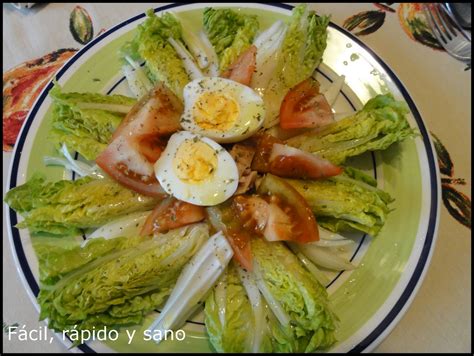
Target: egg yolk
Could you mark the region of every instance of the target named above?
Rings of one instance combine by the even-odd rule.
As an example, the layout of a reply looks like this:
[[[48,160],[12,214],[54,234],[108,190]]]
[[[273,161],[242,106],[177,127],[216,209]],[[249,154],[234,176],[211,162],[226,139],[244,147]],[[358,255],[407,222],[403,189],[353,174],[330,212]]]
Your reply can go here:
[[[232,127],[239,116],[240,110],[239,106],[235,99],[225,94],[214,92],[206,92],[199,97],[195,103],[193,113],[194,119],[197,124],[204,129],[210,129],[220,131],[224,131]]]
[[[217,155],[214,149],[204,142],[197,140],[185,140],[180,146],[177,151],[173,161],[174,163],[174,170],[179,179],[188,183],[199,183],[211,177],[217,168]]]

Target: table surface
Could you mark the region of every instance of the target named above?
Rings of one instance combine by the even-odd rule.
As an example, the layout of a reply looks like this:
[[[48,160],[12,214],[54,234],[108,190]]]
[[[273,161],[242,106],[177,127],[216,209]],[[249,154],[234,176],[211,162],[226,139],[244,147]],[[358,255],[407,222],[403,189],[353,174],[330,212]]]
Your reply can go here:
[[[444,52],[410,38],[407,24],[414,17],[421,16],[417,4],[390,4],[391,9],[384,9],[372,3],[360,4],[319,4],[309,5],[322,14],[330,14],[333,22],[342,26],[345,20],[352,16],[354,21],[363,17],[365,11],[370,18],[381,18],[376,11],[385,13],[383,25],[371,33],[359,37],[389,65],[408,89],[429,129],[443,143],[454,165],[452,178],[462,178],[465,184],[458,180],[451,184],[469,205],[469,226],[470,219],[471,163],[471,73],[465,70],[465,66]],[[450,214],[446,206],[442,204],[437,244],[424,281],[409,309],[388,337],[376,348],[375,352],[471,352],[471,234],[470,227],[463,225]],[[25,61],[40,57],[60,48],[81,48],[82,44],[76,42],[69,29],[69,17],[77,4],[51,4],[38,5],[29,10],[16,10],[11,4],[3,5],[3,73]],[[65,352],[66,348],[58,340],[34,341],[8,340],[5,330],[8,326],[18,324],[28,330],[43,326],[20,280],[19,271],[15,266],[6,231],[4,204],[3,225],[3,343],[5,352]],[[153,5],[143,4],[80,4],[90,16],[95,34],[147,9]],[[3,189],[4,195],[12,152],[3,151]],[[375,19],[368,31],[374,30],[377,25]]]

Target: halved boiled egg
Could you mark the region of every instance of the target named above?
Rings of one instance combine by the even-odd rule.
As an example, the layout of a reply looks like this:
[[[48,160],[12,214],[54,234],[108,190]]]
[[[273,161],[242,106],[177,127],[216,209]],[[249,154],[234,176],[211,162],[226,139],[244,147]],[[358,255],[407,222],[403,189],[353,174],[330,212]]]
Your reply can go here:
[[[185,107],[180,122],[183,129],[211,138],[217,142],[226,143],[241,141],[251,136],[262,126],[265,116],[264,104],[262,98],[250,88],[237,82],[228,79],[217,77],[204,77],[192,81],[185,86],[183,93]]]
[[[208,138],[185,131],[180,131],[171,136],[164,151],[154,166],[155,174],[163,189],[169,194],[180,200],[196,205],[207,206],[217,205],[232,196],[237,189],[239,176],[237,166],[230,154],[217,143]]]

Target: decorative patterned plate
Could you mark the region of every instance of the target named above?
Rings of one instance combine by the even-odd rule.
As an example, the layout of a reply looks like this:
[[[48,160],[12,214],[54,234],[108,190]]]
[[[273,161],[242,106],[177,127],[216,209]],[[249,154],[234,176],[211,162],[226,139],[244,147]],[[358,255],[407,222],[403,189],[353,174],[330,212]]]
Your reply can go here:
[[[328,45],[317,74],[322,86],[328,85],[337,75],[346,75],[346,83],[335,105],[336,113],[356,110],[378,93],[392,92],[397,99],[406,101],[411,111],[408,119],[411,126],[418,128],[420,135],[415,139],[394,145],[386,151],[363,155],[350,163],[374,175],[380,187],[388,191],[396,200],[392,206],[394,210],[377,238],[361,235],[355,236],[358,242],[349,257],[360,266],[354,271],[330,275],[332,281],[327,287],[333,307],[341,322],[336,335],[338,341],[330,351],[339,352],[352,352],[370,351],[390,332],[411,303],[425,275],[434,247],[439,218],[440,185],[434,150],[426,128],[414,103],[404,86],[389,67],[373,52],[358,39],[339,27],[331,23],[328,30]],[[66,91],[80,91],[131,94],[121,74],[117,51],[124,42],[131,39],[138,24],[144,20],[146,14],[140,14],[117,25],[91,41],[68,61],[57,74],[56,78]],[[50,127],[51,101],[47,95],[53,84],[49,83],[38,98],[22,128],[13,156],[8,189],[24,183],[36,171],[44,172],[50,180],[73,179],[70,173],[60,168],[43,166],[43,156],[53,153],[53,145],[45,138]],[[125,329],[121,331],[116,341],[93,341],[78,347],[82,352],[105,351],[128,352],[207,352],[212,350],[204,330],[202,312],[185,325],[186,337],[183,341],[167,340],[158,345],[139,337],[156,315],[150,315],[143,325],[131,328],[137,335],[129,345]],[[19,218],[13,210],[7,209],[7,216],[9,235],[18,270],[37,310],[36,296],[38,292],[38,264],[28,231],[14,228]],[[290,15],[291,5],[235,4],[206,4],[211,6],[237,7],[243,12],[257,15],[263,29],[278,19],[285,19]],[[205,4],[179,5],[164,6],[156,9],[157,13],[170,9],[181,14],[196,29],[201,26],[201,14]],[[71,345],[67,338],[64,343]]]

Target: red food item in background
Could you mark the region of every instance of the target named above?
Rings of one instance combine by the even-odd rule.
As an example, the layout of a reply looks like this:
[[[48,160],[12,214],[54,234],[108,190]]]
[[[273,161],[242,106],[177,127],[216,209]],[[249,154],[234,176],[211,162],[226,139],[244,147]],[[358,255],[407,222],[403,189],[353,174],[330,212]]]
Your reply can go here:
[[[45,86],[62,66],[78,49],[59,49],[44,56],[36,59],[25,62],[9,70],[3,74],[3,150],[8,152],[12,150],[22,125],[31,107]]]
[[[12,149],[15,144],[16,140],[21,128],[24,121],[29,111],[25,110],[23,111],[18,111],[7,117],[4,116],[3,121],[3,147],[4,151],[8,151]]]

